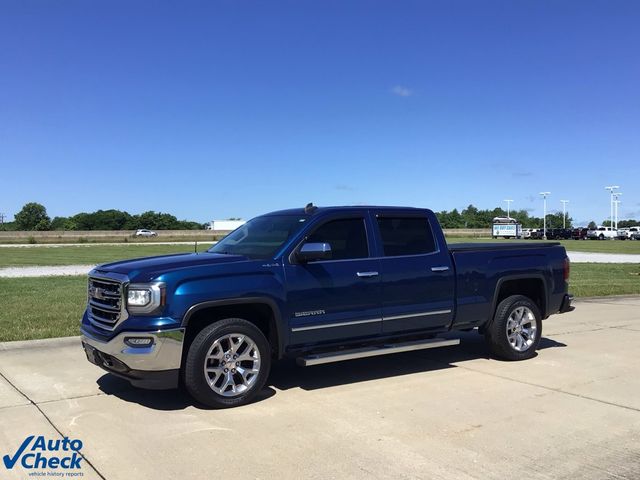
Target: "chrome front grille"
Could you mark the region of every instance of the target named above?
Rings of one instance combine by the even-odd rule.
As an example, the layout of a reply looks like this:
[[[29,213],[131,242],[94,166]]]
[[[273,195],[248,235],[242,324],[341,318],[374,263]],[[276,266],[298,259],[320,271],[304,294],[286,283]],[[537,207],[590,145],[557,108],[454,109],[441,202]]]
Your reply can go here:
[[[89,277],[88,286],[88,319],[97,328],[108,331],[113,331],[120,322],[126,318],[126,312],[124,306],[124,291],[123,284],[116,280],[92,277]]]

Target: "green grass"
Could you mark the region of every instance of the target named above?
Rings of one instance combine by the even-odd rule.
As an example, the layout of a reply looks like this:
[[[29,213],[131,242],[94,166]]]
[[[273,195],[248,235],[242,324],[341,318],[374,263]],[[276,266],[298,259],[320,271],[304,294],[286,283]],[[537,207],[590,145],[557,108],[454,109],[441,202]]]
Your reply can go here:
[[[626,241],[608,240],[603,241],[593,240],[561,240],[560,242],[568,251],[585,252],[610,253],[631,254],[640,254],[640,241],[624,240]],[[538,244],[543,243],[543,240],[515,240],[482,238],[464,238],[456,237],[447,239],[448,243],[469,243],[492,242],[501,243],[512,242],[516,242],[520,243],[524,242]]]
[[[80,321],[86,302],[86,276],[68,276],[64,277],[19,278],[0,278],[0,341],[8,341],[58,337],[78,335]],[[572,264],[570,291],[579,297],[585,297],[630,294],[640,294],[640,264],[577,264]]]
[[[571,263],[570,288],[570,292],[579,297],[606,296],[612,295],[635,294],[640,294],[640,264],[603,264],[581,263]]]
[[[79,335],[80,322],[86,302],[87,281],[85,276],[69,276],[67,277],[11,278],[0,278],[0,341],[8,341],[47,338]]]
[[[194,244],[168,245],[131,245],[124,244],[120,245],[97,245],[50,247],[0,247],[0,267],[14,266],[55,265],[95,264],[130,258],[177,253],[194,252]],[[198,242],[198,251],[203,251],[211,246],[211,242]]]

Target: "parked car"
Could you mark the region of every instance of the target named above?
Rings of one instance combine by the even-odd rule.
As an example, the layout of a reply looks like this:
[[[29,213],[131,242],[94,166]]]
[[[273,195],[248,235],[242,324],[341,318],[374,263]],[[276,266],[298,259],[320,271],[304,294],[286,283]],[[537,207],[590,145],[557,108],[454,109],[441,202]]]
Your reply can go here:
[[[575,240],[586,240],[587,238],[587,233],[589,229],[585,227],[577,227],[579,228],[574,228],[572,232],[571,238]]]
[[[635,227],[630,227],[625,229],[626,231],[626,239],[637,240],[639,236],[640,232],[640,227],[634,226]]]
[[[572,233],[572,229],[558,228],[554,228],[550,229],[547,229],[547,240],[566,240],[571,238]]]
[[[617,229],[617,234],[615,238],[621,240],[627,240],[625,239],[629,238],[629,229],[627,228],[621,228]]]
[[[543,229],[531,229],[529,236],[530,239],[542,239],[543,237]]]
[[[432,210],[396,207],[308,207],[279,211],[252,219],[205,252],[134,259],[99,265],[89,274],[87,307],[81,323],[82,343],[88,360],[115,375],[126,378],[135,385],[151,388],[176,388],[181,380],[189,393],[201,403],[216,407],[232,407],[248,403],[259,393],[267,380],[272,360],[290,356],[303,366],[459,344],[459,339],[437,334],[478,328],[494,355],[511,361],[533,358],[541,338],[543,318],[573,310],[568,292],[569,261],[564,247],[556,243],[530,244],[516,242],[448,244]]]
[[[138,229],[135,234],[135,236],[142,237],[154,237],[158,234],[154,231],[146,229]]]
[[[610,227],[600,226],[593,230],[588,230],[587,234],[587,238],[592,240],[596,240],[615,239],[617,235],[617,231]]]

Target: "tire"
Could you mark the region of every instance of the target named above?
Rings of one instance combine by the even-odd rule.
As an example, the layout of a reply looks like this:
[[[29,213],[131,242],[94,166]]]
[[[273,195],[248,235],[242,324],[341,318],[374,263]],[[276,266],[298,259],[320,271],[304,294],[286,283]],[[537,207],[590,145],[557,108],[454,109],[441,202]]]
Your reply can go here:
[[[600,234],[598,238],[600,239],[598,240],[604,240],[604,235],[602,234]]]
[[[498,306],[492,322],[486,329],[485,338],[492,353],[499,358],[513,361],[529,359],[534,356],[542,335],[542,323],[540,311],[537,305],[527,297],[520,295],[513,295],[502,300]],[[523,323],[519,323],[518,317],[522,318]]]
[[[206,327],[195,337],[188,350],[184,368],[184,382],[187,390],[193,398],[205,405],[216,408],[226,408],[239,406],[251,402],[263,387],[268,377],[271,364],[271,348],[263,333],[253,324],[243,319],[229,318],[214,323]]]

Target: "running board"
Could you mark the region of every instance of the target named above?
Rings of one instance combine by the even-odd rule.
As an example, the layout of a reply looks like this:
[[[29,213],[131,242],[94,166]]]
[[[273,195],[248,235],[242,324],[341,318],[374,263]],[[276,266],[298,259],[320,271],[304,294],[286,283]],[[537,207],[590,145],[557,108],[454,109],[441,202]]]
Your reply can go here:
[[[435,339],[422,340],[410,342],[391,344],[385,344],[373,347],[367,347],[349,350],[335,351],[309,355],[297,358],[297,363],[302,366],[309,366],[361,358],[411,351],[434,348],[457,345],[460,343],[460,339],[451,339],[433,338]]]

